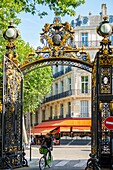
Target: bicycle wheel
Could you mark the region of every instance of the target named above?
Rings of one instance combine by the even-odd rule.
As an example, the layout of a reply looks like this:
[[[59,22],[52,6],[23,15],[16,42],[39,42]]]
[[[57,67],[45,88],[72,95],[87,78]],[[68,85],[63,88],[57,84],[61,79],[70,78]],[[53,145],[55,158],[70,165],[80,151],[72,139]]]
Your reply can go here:
[[[49,168],[52,167],[53,161],[53,157],[51,154],[51,159],[49,155],[48,157],[47,164]]]
[[[40,170],[44,170],[46,165],[45,162],[45,157],[44,156],[40,158],[39,162],[39,166]]]

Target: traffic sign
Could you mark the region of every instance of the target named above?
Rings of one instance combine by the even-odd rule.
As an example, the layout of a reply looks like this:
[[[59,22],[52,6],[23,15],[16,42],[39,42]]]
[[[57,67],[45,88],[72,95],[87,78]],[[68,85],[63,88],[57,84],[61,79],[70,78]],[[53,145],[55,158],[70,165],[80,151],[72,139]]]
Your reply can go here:
[[[105,125],[107,129],[112,130],[113,130],[113,116],[110,116],[106,118],[104,122]]]

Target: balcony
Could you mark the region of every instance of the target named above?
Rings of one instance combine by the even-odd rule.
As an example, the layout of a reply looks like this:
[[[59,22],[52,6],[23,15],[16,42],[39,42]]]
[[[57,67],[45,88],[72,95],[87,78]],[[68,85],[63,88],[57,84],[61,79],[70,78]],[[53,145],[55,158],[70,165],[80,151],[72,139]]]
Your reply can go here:
[[[68,90],[70,91],[66,91],[52,96],[48,97],[44,99],[43,103],[49,102],[55,100],[66,97],[72,95],[76,94],[75,93],[75,90]]]
[[[56,78],[62,76],[62,75],[67,73],[73,70],[72,69],[69,65],[65,70],[66,71],[62,70],[60,71],[54,74],[53,73],[53,78]]]
[[[72,71],[72,67],[68,67],[65,69],[65,73],[67,73],[71,71]]]
[[[84,44],[84,47],[99,47],[100,45],[100,41],[90,41],[84,42],[80,41],[76,41],[73,43],[79,47],[82,47]]]
[[[62,70],[58,72],[54,74],[53,73],[53,78],[56,78],[63,75],[64,74],[64,70]]]
[[[44,103],[49,102],[55,100],[56,100],[67,97],[73,95],[75,95],[76,97],[80,96],[78,97],[86,97],[90,95],[91,95],[91,90],[90,89],[86,92],[88,93],[83,93],[82,94],[81,89],[76,89],[78,90],[72,89],[67,91],[51,96],[46,98],[46,96],[43,102]]]
[[[89,41],[85,42],[79,41],[75,41],[72,45],[72,46],[76,46],[81,47],[84,45],[84,47],[99,47],[100,45],[100,41]],[[113,42],[111,42],[112,47],[113,46]]]

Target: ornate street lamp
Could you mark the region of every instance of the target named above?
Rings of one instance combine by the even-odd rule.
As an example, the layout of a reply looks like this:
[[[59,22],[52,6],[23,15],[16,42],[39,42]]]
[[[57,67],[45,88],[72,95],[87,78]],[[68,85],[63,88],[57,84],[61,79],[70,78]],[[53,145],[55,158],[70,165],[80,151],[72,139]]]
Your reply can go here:
[[[14,41],[19,35],[19,31],[13,26],[13,22],[10,22],[10,25],[9,25],[7,30],[3,33],[3,37],[10,42]]]
[[[112,35],[113,31],[113,27],[112,26],[109,22],[108,20],[107,22],[108,17],[105,16],[103,19],[105,20],[101,22],[99,27],[97,27],[97,32],[100,36],[104,37],[108,37],[108,36]]]

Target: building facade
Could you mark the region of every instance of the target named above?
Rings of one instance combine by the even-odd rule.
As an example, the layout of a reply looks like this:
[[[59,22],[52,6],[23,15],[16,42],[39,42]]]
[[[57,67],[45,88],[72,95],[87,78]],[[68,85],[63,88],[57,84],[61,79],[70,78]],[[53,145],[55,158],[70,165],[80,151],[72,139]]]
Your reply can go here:
[[[47,95],[42,103],[39,108],[39,109],[36,114],[31,116],[33,126],[47,120],[56,120],[66,118],[91,118],[91,75],[90,73],[75,67],[73,67],[60,65],[58,66],[54,66],[52,67],[54,80],[51,89],[51,93]],[[71,21],[71,26],[73,27],[74,33],[74,42],[70,42],[70,43],[73,47],[77,47],[86,52],[90,54],[91,61],[93,61],[97,52],[100,47],[100,40],[103,38],[98,35],[96,31],[96,27],[100,25],[98,24],[103,21],[103,17],[107,15],[107,9],[106,4],[102,4],[101,9],[101,11],[99,15],[92,15],[90,12],[88,16],[83,16],[79,15],[76,19]],[[113,15],[108,15],[108,21],[112,24],[113,24]],[[110,37],[111,41],[111,42],[113,46],[113,36]]]

